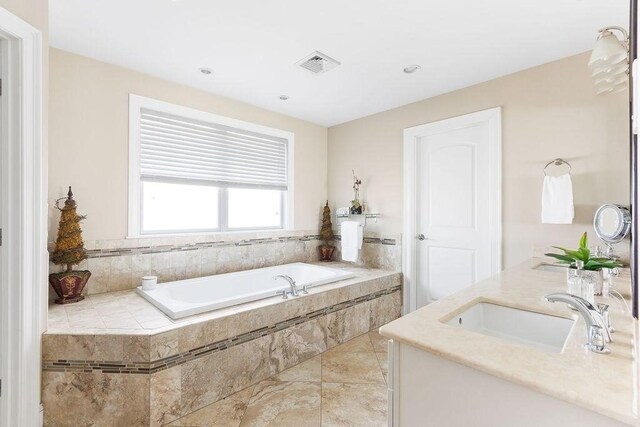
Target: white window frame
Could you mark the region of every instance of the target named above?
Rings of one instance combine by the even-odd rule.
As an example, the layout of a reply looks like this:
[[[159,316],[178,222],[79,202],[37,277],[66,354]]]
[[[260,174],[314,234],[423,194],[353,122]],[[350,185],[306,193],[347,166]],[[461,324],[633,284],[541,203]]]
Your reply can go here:
[[[232,232],[236,233],[251,232],[266,230],[292,230],[294,225],[294,133],[218,115],[175,104],[133,94],[129,94],[129,194],[128,217],[128,238],[163,236],[214,234]],[[140,170],[140,126],[141,112],[143,108],[196,120],[213,123],[287,139],[287,188],[286,197],[283,197],[283,220],[282,227],[234,228],[211,230],[202,230],[166,232],[154,234],[142,233],[141,175]],[[223,206],[219,206],[219,223],[227,213],[222,211]],[[226,197],[226,189],[222,188],[219,190],[225,193],[222,197]],[[173,182],[169,180],[159,182]]]

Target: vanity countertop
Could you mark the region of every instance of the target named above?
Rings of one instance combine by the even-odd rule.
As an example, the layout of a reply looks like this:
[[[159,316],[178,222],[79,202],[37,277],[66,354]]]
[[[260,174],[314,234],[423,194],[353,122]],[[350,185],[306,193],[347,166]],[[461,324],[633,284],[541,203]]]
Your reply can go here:
[[[634,346],[638,341],[638,322],[632,319],[631,315],[622,311],[620,302],[609,298],[596,297],[596,301],[610,303],[611,321],[616,330],[612,343],[607,344],[612,353],[606,355],[596,354],[583,348],[586,338],[586,327],[581,317],[562,303],[551,303],[544,300],[544,295],[555,292],[566,292],[566,278],[564,273],[543,271],[533,268],[545,261],[533,259],[443,299],[417,310],[382,327],[379,331],[383,336],[504,379],[602,414],[630,425],[638,425],[638,360],[634,358]],[[478,302],[487,302],[569,318],[577,318],[562,353],[552,353],[447,325],[443,322]],[[625,295],[629,303],[629,276],[624,273],[614,281],[614,288]]]

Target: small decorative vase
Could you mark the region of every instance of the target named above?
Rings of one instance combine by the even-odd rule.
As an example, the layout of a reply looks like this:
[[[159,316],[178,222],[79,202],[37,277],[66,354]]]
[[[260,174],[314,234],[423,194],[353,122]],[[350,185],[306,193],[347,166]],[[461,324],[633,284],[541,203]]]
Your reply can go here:
[[[593,280],[594,286],[594,295],[600,296],[603,292],[604,278],[603,270],[602,269],[598,270],[583,270],[583,277],[589,277]],[[575,274],[576,268],[567,268],[567,281]]]
[[[584,272],[585,276],[589,276],[593,279],[594,283],[594,295],[601,296],[603,293],[604,277],[602,268],[599,270],[588,270]]]
[[[321,259],[320,257],[320,261],[326,261],[324,262],[332,261],[332,257],[334,252],[336,248],[334,246],[328,245],[321,245],[319,248]]]
[[[354,215],[357,214],[362,214],[362,206],[358,206],[357,208],[355,207],[351,207],[350,209],[350,213]]]
[[[59,298],[55,300],[55,304],[65,304],[77,302],[84,299],[82,292],[91,275],[91,272],[87,270],[81,270],[77,271],[56,273],[49,274],[49,282]]]

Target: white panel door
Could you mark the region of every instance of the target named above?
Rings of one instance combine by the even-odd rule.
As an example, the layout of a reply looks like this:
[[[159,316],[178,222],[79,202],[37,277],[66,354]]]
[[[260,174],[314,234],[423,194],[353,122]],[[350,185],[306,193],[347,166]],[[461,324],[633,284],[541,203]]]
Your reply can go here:
[[[454,293],[498,272],[500,263],[500,138],[496,128],[495,109],[489,111],[494,113],[481,112],[411,128],[415,159],[415,215],[413,220],[415,233],[415,304],[416,308]]]

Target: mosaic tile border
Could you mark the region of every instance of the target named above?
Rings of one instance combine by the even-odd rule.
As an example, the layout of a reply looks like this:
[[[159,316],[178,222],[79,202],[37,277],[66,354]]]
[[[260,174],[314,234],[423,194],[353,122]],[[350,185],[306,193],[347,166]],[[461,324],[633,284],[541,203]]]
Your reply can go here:
[[[210,248],[241,246],[248,246],[277,243],[284,243],[294,241],[305,242],[309,241],[320,240],[319,235],[306,235],[302,236],[290,236],[270,238],[260,238],[235,241],[226,241],[222,240],[178,245],[170,245],[144,246],[124,248],[86,250],[87,258],[99,258],[132,255],[161,253],[189,251]],[[389,239],[365,237],[364,243],[388,245],[396,245],[396,239]],[[340,235],[336,235],[335,240],[341,241]]]
[[[108,249],[98,249],[86,251],[88,258],[96,258],[128,255],[149,254],[157,253],[178,252],[196,250],[211,248],[241,246],[247,246],[276,243],[282,243],[294,241],[306,242],[307,241],[319,240],[319,235],[305,235],[303,236],[290,236],[270,238],[262,238],[226,241],[225,240],[202,242],[190,244],[161,245]]]
[[[397,244],[396,239],[378,238],[364,237],[363,240],[364,243],[387,245],[395,246]],[[339,235],[335,235],[335,240],[341,241],[341,236]]]
[[[97,372],[119,374],[153,374],[172,367],[177,366],[238,345],[266,336],[271,335],[279,331],[308,322],[319,317],[400,291],[402,286],[396,286],[317,310],[258,329],[167,357],[149,362],[125,362],[82,360],[63,360],[43,361],[42,371],[71,372],[82,372],[86,373]]]

